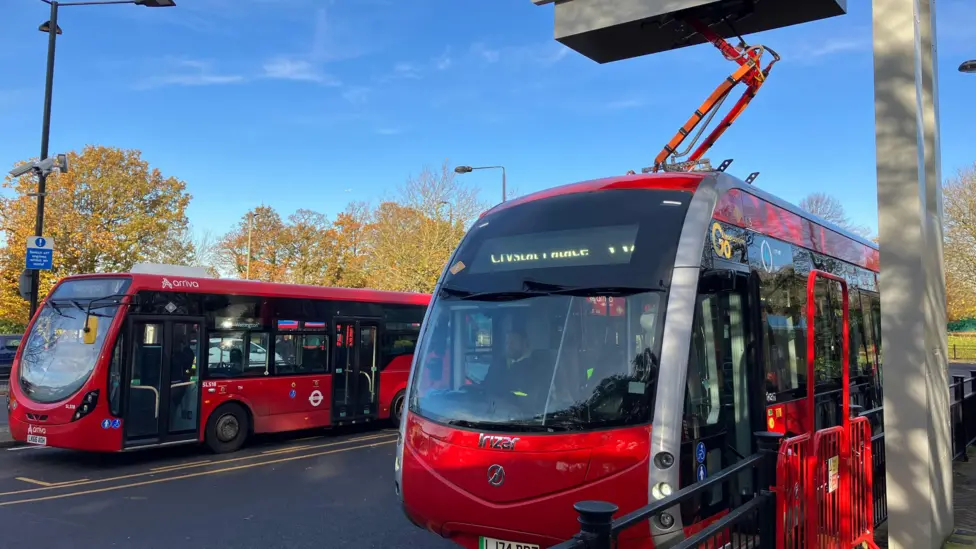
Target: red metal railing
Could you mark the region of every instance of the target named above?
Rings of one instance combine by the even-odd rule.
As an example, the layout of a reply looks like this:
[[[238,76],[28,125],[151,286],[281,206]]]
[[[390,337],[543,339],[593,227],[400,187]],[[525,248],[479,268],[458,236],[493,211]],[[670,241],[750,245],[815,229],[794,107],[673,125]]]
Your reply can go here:
[[[840,549],[844,547],[843,540],[849,539],[849,491],[845,490],[845,481],[848,477],[842,470],[842,451],[845,432],[843,427],[837,426],[815,432],[813,439],[813,450],[810,456],[813,472],[809,478],[813,478],[813,484],[807,486],[808,508],[816,510],[809,516],[815,521],[808,525],[808,538],[807,548]]]
[[[777,531],[778,549],[801,549],[806,547],[808,524],[807,515],[808,501],[806,488],[810,483],[808,479],[809,466],[810,434],[804,434],[783,441],[779,452],[776,475]]]
[[[851,420],[848,428],[837,426],[785,440],[780,447],[777,465],[776,499],[777,503],[777,549],[817,548],[822,549],[847,549],[864,545],[876,549],[874,539],[873,480],[870,424],[866,417]]]
[[[872,437],[872,431],[870,423],[867,417],[859,417],[851,421],[851,430],[850,434],[852,458],[850,464],[851,524],[852,547],[865,542],[870,546],[874,546],[874,503]]]

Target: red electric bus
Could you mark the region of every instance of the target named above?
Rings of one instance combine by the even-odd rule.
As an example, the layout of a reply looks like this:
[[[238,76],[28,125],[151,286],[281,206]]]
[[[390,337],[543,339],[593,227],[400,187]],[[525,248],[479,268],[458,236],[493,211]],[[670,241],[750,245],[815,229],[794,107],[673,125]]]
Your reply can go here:
[[[107,452],[204,441],[216,453],[237,450],[251,434],[289,431],[387,419],[399,420],[413,351],[430,295],[333,288],[155,274],[131,273],[71,276],[59,281],[34,317],[12,366],[8,406],[11,435],[17,441],[72,449]]]
[[[455,251],[439,281],[423,327],[410,382],[396,459],[396,490],[408,519],[467,548],[545,548],[572,537],[579,529],[574,503],[586,500],[613,501],[624,515],[755,454],[753,432],[803,433],[841,423],[843,336],[849,336],[851,402],[873,416],[875,429],[881,429],[881,355],[877,246],[721,172],[633,175],[590,181],[543,191],[495,206],[477,221]],[[739,478],[621,534],[619,547],[654,547],[683,538],[756,492],[751,474]],[[803,405],[811,382],[815,392],[814,418]],[[848,315],[843,315],[843,286],[848,289]]]

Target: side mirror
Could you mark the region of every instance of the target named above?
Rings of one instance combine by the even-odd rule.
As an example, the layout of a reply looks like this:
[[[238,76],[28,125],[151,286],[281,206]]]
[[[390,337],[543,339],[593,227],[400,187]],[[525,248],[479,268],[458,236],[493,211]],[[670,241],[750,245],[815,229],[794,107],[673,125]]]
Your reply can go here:
[[[97,337],[98,317],[96,316],[90,315],[86,317],[85,326],[83,330],[83,342],[86,344],[91,345],[95,343]]]

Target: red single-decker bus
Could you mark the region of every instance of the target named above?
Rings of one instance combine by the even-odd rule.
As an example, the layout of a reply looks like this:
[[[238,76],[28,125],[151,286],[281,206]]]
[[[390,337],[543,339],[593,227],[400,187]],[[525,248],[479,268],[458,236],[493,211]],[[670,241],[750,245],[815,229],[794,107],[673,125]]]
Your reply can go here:
[[[109,452],[167,445],[202,442],[218,453],[237,450],[251,434],[288,431],[399,418],[412,356],[430,295],[333,288],[133,272],[74,276],[60,280],[33,319],[12,366],[8,403],[11,434],[16,441],[72,449]]]

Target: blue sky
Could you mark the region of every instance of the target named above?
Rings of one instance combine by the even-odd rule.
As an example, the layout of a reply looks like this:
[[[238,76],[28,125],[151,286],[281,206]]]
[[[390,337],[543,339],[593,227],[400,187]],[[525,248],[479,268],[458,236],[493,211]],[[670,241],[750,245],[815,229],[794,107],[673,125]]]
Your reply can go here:
[[[538,7],[526,0],[179,0],[176,9],[151,9],[127,5],[63,8],[60,17],[51,153],[97,144],[138,148],[152,165],[186,181],[194,197],[189,213],[194,228],[222,233],[252,206],[269,203],[285,215],[303,206],[334,216],[351,200],[380,200],[426,164],[505,164],[510,184],[523,193],[651,165],[659,148],[733,67],[707,45],[602,66],[554,42],[552,6]],[[729,171],[740,177],[761,170],[757,185],[794,202],[813,190],[838,195],[855,221],[877,228],[870,2],[850,1],[848,16],[748,37],[775,48],[784,58],[752,105],[709,155],[713,160],[736,159]],[[38,0],[1,0],[0,67],[6,77],[0,83],[0,167],[38,153],[46,42],[36,26],[47,18],[48,7]],[[970,0],[940,0],[938,18],[943,172],[947,177],[976,160],[976,113],[966,99],[976,95],[976,76],[957,73],[959,62],[975,56],[976,8]],[[481,187],[483,197],[496,202],[500,194],[498,172],[485,171],[464,175],[464,182]]]

